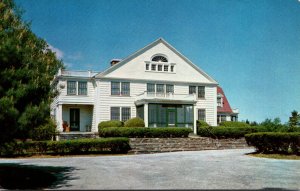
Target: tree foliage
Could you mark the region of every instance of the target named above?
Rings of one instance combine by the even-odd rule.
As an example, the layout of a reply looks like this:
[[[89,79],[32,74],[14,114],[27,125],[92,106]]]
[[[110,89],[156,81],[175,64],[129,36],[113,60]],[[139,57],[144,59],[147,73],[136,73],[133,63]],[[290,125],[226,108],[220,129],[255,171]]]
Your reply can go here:
[[[36,36],[31,30],[29,24],[22,21],[20,11],[12,0],[2,0],[0,3],[0,109],[0,141],[8,141],[14,138],[27,138],[30,131],[34,128],[45,125],[49,120],[49,105],[53,94],[50,87],[50,83],[54,75],[57,71],[59,67],[62,67],[62,62],[56,58],[55,54],[50,50],[46,41]]]
[[[297,114],[299,113],[295,110],[291,112],[291,117],[289,119],[289,124],[288,122],[290,130],[293,131],[294,128],[299,127],[300,123],[300,114]]]
[[[280,118],[278,117],[274,118],[273,120],[268,118],[263,121],[260,125],[265,127],[268,131],[273,132],[279,132],[281,131],[286,132],[288,129],[286,125],[282,124]]]

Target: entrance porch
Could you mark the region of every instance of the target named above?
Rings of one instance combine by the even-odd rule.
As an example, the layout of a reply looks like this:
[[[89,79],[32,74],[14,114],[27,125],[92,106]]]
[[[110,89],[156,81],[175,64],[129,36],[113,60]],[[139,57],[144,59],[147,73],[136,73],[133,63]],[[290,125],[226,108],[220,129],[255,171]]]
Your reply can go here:
[[[62,114],[60,115],[62,116],[61,121],[62,127],[59,127],[59,131],[62,132],[91,132],[92,123],[93,119],[93,105],[89,105],[69,104],[62,104],[61,107]]]

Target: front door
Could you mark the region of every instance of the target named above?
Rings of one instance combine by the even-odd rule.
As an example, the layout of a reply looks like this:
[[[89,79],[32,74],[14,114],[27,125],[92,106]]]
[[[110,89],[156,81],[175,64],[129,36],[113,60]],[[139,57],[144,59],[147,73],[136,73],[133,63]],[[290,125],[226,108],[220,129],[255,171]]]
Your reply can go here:
[[[71,108],[70,111],[70,130],[73,131],[79,131],[80,129],[80,109]]]
[[[168,121],[168,126],[171,127],[177,126],[176,125],[176,110],[174,109],[168,109],[167,113],[169,113],[167,115],[168,119],[167,117]]]

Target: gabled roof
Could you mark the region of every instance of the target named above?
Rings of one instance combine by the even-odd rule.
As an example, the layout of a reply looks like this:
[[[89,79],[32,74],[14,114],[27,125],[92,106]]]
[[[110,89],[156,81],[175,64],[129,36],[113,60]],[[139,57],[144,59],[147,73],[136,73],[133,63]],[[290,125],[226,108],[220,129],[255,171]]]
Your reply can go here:
[[[162,43],[170,49],[176,54],[180,57],[190,65],[197,71],[204,76],[213,84],[218,84],[214,79],[204,72],[204,71],[194,64],[187,58],[178,51],[172,46],[168,43],[162,38],[160,38],[155,41],[151,43],[143,48],[137,51],[121,61],[119,63],[112,66],[108,68],[108,69],[101,73],[96,75],[95,77],[98,78],[104,77],[107,74],[117,69],[131,60],[141,54],[153,47],[160,43]]]
[[[217,86],[217,94],[221,94],[223,97],[222,96],[223,100],[223,107],[219,107],[218,105],[217,109],[217,112],[220,113],[232,113],[232,110],[228,101],[223,90],[220,86]]]

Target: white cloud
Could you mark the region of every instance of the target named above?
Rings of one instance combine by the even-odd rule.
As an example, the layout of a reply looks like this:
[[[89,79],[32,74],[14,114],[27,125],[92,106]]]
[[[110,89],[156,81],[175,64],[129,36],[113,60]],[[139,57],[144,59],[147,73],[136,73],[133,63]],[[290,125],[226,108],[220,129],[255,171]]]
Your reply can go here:
[[[62,59],[64,55],[64,52],[59,49],[54,47],[48,43],[49,49],[57,55],[55,56],[59,59]]]

